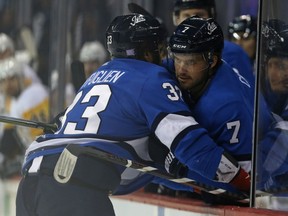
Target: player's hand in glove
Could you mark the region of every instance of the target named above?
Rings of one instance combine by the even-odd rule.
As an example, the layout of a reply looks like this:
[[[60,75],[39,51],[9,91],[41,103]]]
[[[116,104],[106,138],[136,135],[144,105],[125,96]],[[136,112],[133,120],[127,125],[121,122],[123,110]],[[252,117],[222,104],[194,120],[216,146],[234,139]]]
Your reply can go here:
[[[60,113],[55,117],[54,117],[50,123],[50,124],[54,124],[56,126],[55,129],[47,128],[46,128],[43,130],[45,134],[52,134],[56,132],[61,126],[62,122],[61,121],[65,113],[66,109],[64,111]]]
[[[222,155],[216,174],[216,180],[220,182],[228,183],[230,184],[237,189],[244,192],[249,192],[250,188],[250,183],[251,181],[250,176],[245,170],[241,168],[236,160],[230,155],[226,152],[225,151]]]
[[[247,173],[244,169],[240,168],[238,172],[235,176],[230,182],[230,184],[241,191],[248,192],[250,191],[250,187],[251,179],[249,173]]]
[[[170,153],[166,156],[165,163],[165,168],[167,172],[171,174],[176,178],[181,178],[186,176],[187,174],[188,168],[183,164],[176,158],[175,157],[172,152],[168,152]]]

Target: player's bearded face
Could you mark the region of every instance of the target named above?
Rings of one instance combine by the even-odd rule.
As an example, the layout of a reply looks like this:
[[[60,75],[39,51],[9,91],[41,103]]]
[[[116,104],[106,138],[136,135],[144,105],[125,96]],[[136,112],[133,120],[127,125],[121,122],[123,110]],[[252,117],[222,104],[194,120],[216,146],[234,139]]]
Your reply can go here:
[[[197,54],[174,54],[174,60],[176,75],[177,78],[181,87],[186,90],[190,90],[192,92],[197,92],[201,91],[204,87],[208,79],[207,76],[208,76],[208,72],[209,66],[205,59],[204,58],[203,54],[195,53]]]
[[[288,91],[288,58],[277,58],[273,57],[269,59],[268,64],[267,73],[268,71],[268,78],[272,91],[281,94],[286,93],[287,95]]]

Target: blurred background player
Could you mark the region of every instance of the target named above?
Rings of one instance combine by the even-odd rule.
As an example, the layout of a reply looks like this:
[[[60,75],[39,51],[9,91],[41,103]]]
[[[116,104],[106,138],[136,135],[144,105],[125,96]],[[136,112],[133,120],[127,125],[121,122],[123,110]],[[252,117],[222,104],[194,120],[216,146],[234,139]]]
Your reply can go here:
[[[268,104],[269,109],[274,113],[274,116],[277,121],[275,128],[282,131],[274,142],[262,143],[257,146],[258,151],[263,154],[259,157],[264,161],[261,163],[263,166],[261,175],[258,168],[257,179],[260,186],[267,190],[274,191],[279,190],[280,192],[282,188],[287,188],[288,176],[288,153],[287,138],[288,100],[288,27],[287,23],[280,19],[271,19],[262,23],[262,37],[263,53],[260,74],[260,82],[261,90]],[[271,207],[269,208],[287,211],[287,190],[284,189],[284,191],[275,195],[271,198]]]
[[[13,57],[7,58],[0,61],[0,72],[1,92],[4,97],[6,105],[4,115],[10,116],[23,119],[40,121],[41,122],[47,122],[49,115],[48,110],[49,106],[48,101],[48,92],[45,86],[40,83],[42,82],[25,82],[25,78],[22,64]],[[7,124],[6,128],[4,124],[3,135],[0,142],[0,151],[4,156],[6,160],[2,163],[3,168],[1,172],[2,177],[8,177],[15,174],[20,174],[21,161],[23,158],[25,149],[36,136],[42,134],[42,130],[23,127]],[[11,165],[16,161],[18,164],[18,170],[14,170]],[[19,162],[19,156],[21,159]]]
[[[262,33],[263,37],[264,57],[264,62],[260,79],[261,91],[266,99],[269,109],[273,112],[277,122],[276,128],[283,129],[285,136],[279,137],[279,143],[282,138],[282,143],[280,146],[278,143],[271,145],[271,149],[268,157],[263,166],[268,170],[270,176],[279,176],[271,182],[271,186],[277,184],[287,185],[286,183],[288,178],[287,171],[287,153],[288,149],[286,143],[288,138],[284,130],[287,130],[286,123],[288,116],[287,103],[288,105],[288,55],[287,51],[288,47],[288,25],[284,21],[277,19],[272,19],[263,23]],[[271,163],[271,160],[277,160],[277,163]]]
[[[19,55],[19,54],[15,49],[14,42],[11,37],[4,33],[0,33],[0,60],[6,59],[11,57],[15,57],[19,62],[21,62],[23,68],[23,72],[25,79],[24,81],[28,83],[26,84],[30,84],[32,82],[40,82],[40,80],[37,74],[29,64],[29,57],[26,56],[28,55],[23,55],[23,53]]]
[[[251,63],[254,69],[254,63],[256,55],[257,30],[257,18],[253,16],[249,15],[242,15],[237,17],[236,17],[229,23],[228,28],[228,39],[232,42],[237,44],[243,48],[245,50],[249,57],[251,61]]]
[[[267,22],[263,24],[263,29],[262,33],[263,37],[265,51],[264,60],[264,67],[262,68],[261,85],[262,92],[264,95],[271,109],[271,111],[277,114],[286,120],[288,119],[287,107],[288,91],[288,25],[284,21],[277,19],[272,19]]]
[[[81,48],[79,56],[79,60],[76,60],[71,63],[71,81],[72,81],[75,93],[79,90],[82,85],[90,75],[94,72],[104,63],[108,60],[108,55],[107,51],[103,45],[100,41],[87,41],[89,42],[85,42]]]
[[[86,79],[94,72],[103,64],[108,60],[108,54],[105,48],[101,42],[97,41],[90,41],[84,43],[80,51],[79,59],[84,65],[84,70]]]

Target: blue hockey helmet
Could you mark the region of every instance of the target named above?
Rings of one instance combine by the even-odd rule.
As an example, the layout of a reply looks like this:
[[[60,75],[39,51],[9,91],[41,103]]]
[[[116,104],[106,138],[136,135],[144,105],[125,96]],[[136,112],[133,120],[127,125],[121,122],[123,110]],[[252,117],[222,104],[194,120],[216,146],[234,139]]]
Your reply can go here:
[[[264,22],[262,28],[262,33],[266,58],[275,57],[288,57],[288,26],[284,21],[277,19],[272,19],[267,22]]]
[[[223,32],[219,24],[212,18],[205,19],[197,16],[193,16],[188,18],[181,23],[176,29],[173,34],[170,38],[169,45],[169,49],[174,53],[188,53],[217,52],[221,52],[224,46],[224,39]]]
[[[158,46],[162,39],[164,41],[162,30],[159,21],[151,16],[134,13],[132,14],[119,16],[114,19],[109,26],[106,31],[106,44],[109,51],[112,57],[121,57],[138,58],[143,55],[143,51],[149,51],[153,53],[159,53]]]

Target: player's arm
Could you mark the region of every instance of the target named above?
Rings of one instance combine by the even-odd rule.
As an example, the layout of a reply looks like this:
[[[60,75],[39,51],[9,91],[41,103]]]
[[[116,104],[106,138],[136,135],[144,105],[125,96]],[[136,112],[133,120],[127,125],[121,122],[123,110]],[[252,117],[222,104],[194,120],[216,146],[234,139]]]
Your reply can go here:
[[[221,181],[223,179],[227,183],[232,181],[236,174],[241,173],[238,165],[232,166],[233,162],[230,162],[230,175],[222,169],[222,165],[229,164],[224,154],[223,155],[224,150],[216,144],[208,134],[207,130],[201,127],[198,123],[192,116],[190,111],[186,103],[184,103],[180,90],[176,82],[170,79],[160,81],[159,79],[166,75],[170,74],[168,72],[158,77],[152,77],[144,88],[143,87],[142,99],[139,103],[143,111],[146,115],[147,120],[151,126],[151,130],[154,131],[156,136],[162,144],[166,146],[173,155],[178,159],[180,163],[185,165],[189,170],[194,171],[207,178],[213,180]],[[151,89],[154,94],[153,96],[145,94],[147,92],[151,92]],[[223,172],[222,176],[217,176],[219,171]]]
[[[161,164],[165,167],[166,171],[178,178],[187,177],[200,181],[204,180],[201,178],[192,171],[192,173],[189,169],[185,164],[180,162],[168,148],[164,145],[154,136],[150,138],[149,147],[149,152],[150,156],[156,163]],[[220,162],[216,171],[215,176],[212,180],[216,181],[230,184],[234,187],[239,190],[248,192],[250,188],[250,175],[242,169],[236,160],[230,155],[226,152],[223,151]]]

